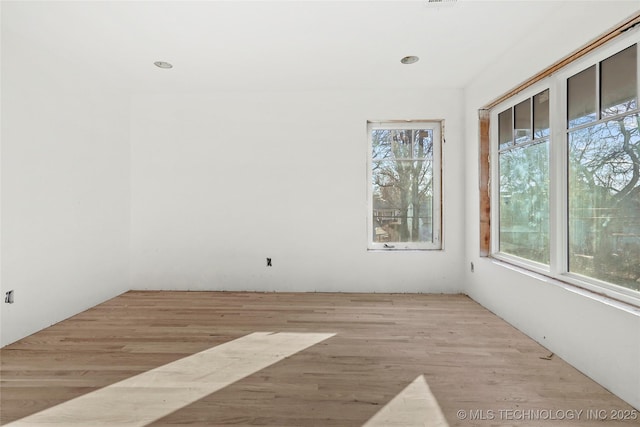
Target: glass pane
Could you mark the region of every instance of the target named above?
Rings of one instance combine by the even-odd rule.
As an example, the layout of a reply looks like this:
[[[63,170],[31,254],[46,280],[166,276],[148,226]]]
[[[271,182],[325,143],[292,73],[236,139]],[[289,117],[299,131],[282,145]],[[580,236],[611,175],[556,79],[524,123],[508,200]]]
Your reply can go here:
[[[373,203],[373,238],[375,242],[433,242],[433,173],[431,159],[423,161],[399,161],[387,160],[373,163],[372,167]]]
[[[515,139],[516,143],[523,143],[531,140],[531,99],[528,99],[516,105],[514,113],[515,117]]]
[[[515,148],[500,154],[499,158],[500,180],[500,212],[499,226],[500,230],[499,243],[501,252],[513,255],[548,265],[550,260],[549,241],[549,171],[548,140],[536,144]]]
[[[402,130],[392,129],[390,131],[392,151],[395,158],[400,159],[412,159],[412,144],[414,137],[415,130]]]
[[[512,109],[510,108],[506,110],[499,114],[498,118],[499,126],[499,148],[501,149],[505,148],[511,144],[513,140],[513,136],[512,134],[513,130],[512,119]]]
[[[547,89],[533,97],[534,133],[534,139],[543,138],[549,136],[550,132],[549,107],[549,90]]]
[[[421,159],[427,157],[432,157],[433,153],[433,132],[431,129],[415,130],[414,133],[414,157],[417,159]]]
[[[636,45],[634,45],[601,62],[601,109],[603,117],[621,114],[633,110],[637,108],[637,50]]]
[[[569,133],[569,271],[640,291],[640,143],[638,114],[630,115]]]
[[[568,79],[568,128],[573,127],[596,120],[596,70],[595,65],[573,76]]]
[[[433,153],[433,129],[374,129],[372,132],[372,160],[397,159],[404,159],[409,160],[413,158],[425,158],[432,157]]]
[[[390,130],[386,129],[373,129],[372,132],[372,159],[376,160],[380,160],[392,158],[391,141],[391,137]]]

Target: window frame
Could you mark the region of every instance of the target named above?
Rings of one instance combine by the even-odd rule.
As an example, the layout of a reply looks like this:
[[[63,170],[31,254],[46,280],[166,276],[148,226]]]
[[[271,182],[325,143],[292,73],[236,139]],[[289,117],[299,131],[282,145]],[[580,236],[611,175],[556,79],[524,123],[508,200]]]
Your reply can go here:
[[[442,148],[444,141],[444,120],[438,119],[427,119],[423,120],[367,120],[367,205],[367,251],[410,251],[443,250],[442,225]],[[373,163],[372,150],[373,146],[372,133],[376,129],[430,129],[433,133],[432,183],[433,187],[432,216],[432,229],[433,241],[421,242],[374,242],[372,238],[374,229],[373,218]]]
[[[569,172],[568,133],[584,127],[593,126],[612,119],[601,115],[600,100],[600,62],[633,45],[637,45],[636,71],[638,84],[636,88],[636,96],[640,105],[640,30],[636,29],[619,35],[558,69],[524,88],[520,91],[507,97],[502,97],[499,101],[480,111],[487,111],[489,115],[489,126],[488,135],[483,135],[489,144],[489,184],[490,229],[489,252],[490,257],[595,293],[640,307],[640,291],[569,271]],[[549,222],[550,262],[548,266],[499,251],[499,220],[500,216],[498,114],[545,90],[549,89],[549,117],[550,121],[549,150]],[[568,128],[567,95],[567,79],[594,65],[596,65],[596,120],[584,125]],[[640,107],[624,114],[640,114]]]
[[[553,264],[553,243],[552,243],[554,227],[552,215],[553,210],[552,203],[554,196],[554,187],[551,183],[554,167],[554,159],[552,154],[553,140],[554,140],[552,106],[555,102],[554,91],[550,86],[548,80],[543,80],[520,93],[502,102],[491,109],[490,116],[489,140],[490,144],[489,154],[490,158],[489,184],[490,188],[490,202],[492,207],[490,221],[491,235],[497,237],[490,240],[490,256],[494,258],[521,266],[538,273],[549,275]],[[507,109],[512,108],[524,101],[546,90],[549,90],[549,103],[550,135],[546,137],[549,145],[549,205],[550,265],[545,264],[500,251],[500,167],[500,149],[498,141],[499,124],[498,115]],[[531,142],[521,145],[514,145],[511,149],[535,144],[538,139],[532,138]]]

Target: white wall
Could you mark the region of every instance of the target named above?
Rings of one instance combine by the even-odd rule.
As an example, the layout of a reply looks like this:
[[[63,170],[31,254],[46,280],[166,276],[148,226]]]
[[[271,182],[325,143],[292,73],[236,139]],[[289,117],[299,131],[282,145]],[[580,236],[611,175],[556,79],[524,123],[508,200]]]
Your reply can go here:
[[[575,19],[570,23],[560,21],[553,15],[529,38],[520,42],[516,48],[508,52],[468,86],[465,92],[466,118],[466,231],[467,265],[472,261],[475,265],[475,273],[466,268],[465,290],[471,297],[533,338],[562,358],[634,406],[640,409],[640,315],[638,311],[602,301],[577,292],[556,282],[527,275],[492,260],[479,258],[478,137],[477,110],[500,95],[589,41],[636,11],[638,2],[588,2],[576,7],[569,3],[568,7],[574,7]]]
[[[128,256],[129,202],[128,99],[94,80],[81,65],[60,58],[26,40],[2,30],[2,157],[1,218],[2,247],[1,296],[10,289],[15,291],[15,304],[1,303],[1,345],[5,345],[115,296],[129,288]]]
[[[266,92],[241,93],[237,92],[193,95],[135,95],[132,104],[132,282],[135,289],[204,289],[286,291],[448,292],[461,290],[463,247],[463,173],[461,135],[462,92],[458,90],[429,90],[421,91],[361,91],[278,93]],[[366,162],[367,154],[367,119],[419,119],[446,119],[444,155],[444,251],[377,253],[367,252]],[[266,257],[273,258],[273,268],[266,268]]]

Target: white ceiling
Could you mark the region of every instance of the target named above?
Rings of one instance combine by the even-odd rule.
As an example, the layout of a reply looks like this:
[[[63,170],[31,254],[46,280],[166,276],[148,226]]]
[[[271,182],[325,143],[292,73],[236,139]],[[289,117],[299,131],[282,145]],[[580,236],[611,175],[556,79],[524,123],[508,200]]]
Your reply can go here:
[[[495,1],[461,0],[451,6],[433,5],[423,1],[117,1],[98,1],[45,2],[19,1],[2,3],[2,34],[5,41],[15,35],[29,39],[65,59],[62,63],[73,64],[107,78],[119,86],[133,90],[207,90],[262,89],[266,90],[311,89],[464,87],[471,79],[512,46],[545,22],[545,14],[568,13],[568,1]],[[421,59],[416,65],[402,65],[399,60],[406,55],[418,55]],[[153,61],[170,61],[175,66],[170,71],[153,67]]]

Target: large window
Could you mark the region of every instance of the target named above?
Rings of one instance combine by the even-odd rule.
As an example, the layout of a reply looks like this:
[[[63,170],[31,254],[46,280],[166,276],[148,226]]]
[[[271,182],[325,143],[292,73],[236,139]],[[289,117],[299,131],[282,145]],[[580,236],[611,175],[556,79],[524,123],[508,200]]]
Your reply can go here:
[[[637,64],[637,46],[635,44],[573,76],[568,79],[567,92],[568,190],[568,205],[569,271],[640,291],[640,145],[638,105]]]
[[[640,297],[640,131],[638,43],[640,36],[637,32],[618,39],[501,103],[491,110],[491,177],[492,253],[497,257],[572,283],[637,302]]]
[[[400,249],[441,249],[441,217],[440,176],[441,122],[426,122],[408,121],[406,122],[368,122],[368,129],[370,153],[369,166],[369,219],[368,223],[369,249],[395,250]]]
[[[543,264],[550,264],[549,239],[549,91],[545,90],[535,96],[528,98],[498,114],[499,128],[498,142],[499,162],[499,247],[501,252]]]

